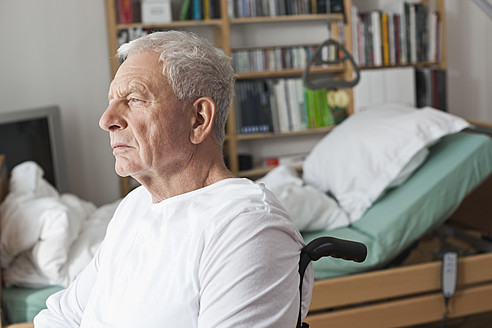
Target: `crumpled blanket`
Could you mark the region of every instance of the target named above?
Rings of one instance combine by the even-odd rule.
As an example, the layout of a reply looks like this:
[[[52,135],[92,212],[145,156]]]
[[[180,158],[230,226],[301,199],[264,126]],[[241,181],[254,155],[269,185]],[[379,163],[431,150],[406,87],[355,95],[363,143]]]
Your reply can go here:
[[[0,206],[0,264],[3,270],[4,283],[8,286],[13,285],[37,288],[52,285],[68,286],[90,261],[104,238],[106,228],[120,200],[97,208],[93,203],[83,200],[72,194],[59,194],[43,177],[43,170],[35,162],[24,162],[15,167],[12,171],[9,183],[9,192],[5,200]]]
[[[285,207],[291,218],[301,232],[324,230],[330,230],[347,226],[351,223],[347,214],[342,210],[334,199],[310,185],[301,179],[294,168],[286,165],[280,165],[272,170],[261,179],[256,180],[257,183],[262,183],[271,191],[272,191]]]

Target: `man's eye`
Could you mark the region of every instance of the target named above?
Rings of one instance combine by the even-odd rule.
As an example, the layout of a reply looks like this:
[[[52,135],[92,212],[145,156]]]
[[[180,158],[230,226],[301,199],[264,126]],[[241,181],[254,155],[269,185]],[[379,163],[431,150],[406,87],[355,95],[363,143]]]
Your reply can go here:
[[[141,102],[141,100],[137,98],[132,98],[131,97],[130,102],[135,103]]]

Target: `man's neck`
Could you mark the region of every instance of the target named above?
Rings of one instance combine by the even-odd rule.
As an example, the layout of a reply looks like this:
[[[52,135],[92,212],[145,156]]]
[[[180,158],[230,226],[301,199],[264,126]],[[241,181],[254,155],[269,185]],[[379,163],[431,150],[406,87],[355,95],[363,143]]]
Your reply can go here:
[[[152,195],[153,203],[157,203],[169,198],[195,190],[202,188],[228,178],[233,178],[234,176],[226,167],[220,156],[211,156],[210,152],[197,152],[188,163],[188,164],[172,172],[164,172],[153,177],[135,177]]]

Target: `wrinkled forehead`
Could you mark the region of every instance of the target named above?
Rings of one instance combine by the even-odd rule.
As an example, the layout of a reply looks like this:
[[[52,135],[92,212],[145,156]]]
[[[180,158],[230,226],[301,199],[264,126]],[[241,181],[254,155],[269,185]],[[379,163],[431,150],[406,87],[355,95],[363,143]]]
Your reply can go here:
[[[159,60],[159,55],[152,51],[145,51],[129,57],[121,64],[110,86],[110,93],[115,92],[121,93],[123,88],[137,88],[146,89],[150,92],[160,92],[168,86],[162,73],[162,64]]]

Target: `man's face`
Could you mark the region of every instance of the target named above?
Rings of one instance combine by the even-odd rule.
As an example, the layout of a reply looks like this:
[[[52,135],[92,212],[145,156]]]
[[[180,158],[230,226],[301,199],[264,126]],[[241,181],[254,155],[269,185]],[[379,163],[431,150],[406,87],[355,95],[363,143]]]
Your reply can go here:
[[[187,106],[183,103],[176,100],[167,82],[162,74],[162,65],[158,60],[158,53],[146,51],[129,57],[120,67],[110,86],[109,95],[109,105],[100,119],[99,125],[103,129],[110,132],[111,144],[116,161],[115,170],[121,176],[132,176],[138,180],[171,173],[175,170],[179,170],[189,159],[192,145],[189,139],[191,116],[191,106]]]

